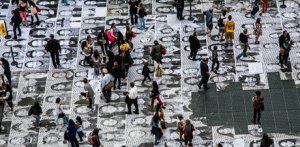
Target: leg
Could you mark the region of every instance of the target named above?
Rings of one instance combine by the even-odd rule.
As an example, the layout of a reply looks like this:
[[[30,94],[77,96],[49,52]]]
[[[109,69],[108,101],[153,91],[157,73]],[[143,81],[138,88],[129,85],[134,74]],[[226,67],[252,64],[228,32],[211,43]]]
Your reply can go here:
[[[37,20],[37,26],[39,23],[39,18],[37,13],[36,12],[35,16]]]
[[[133,103],[135,107],[135,112],[134,113],[138,114],[139,113],[138,104],[137,98],[133,100]]]
[[[56,52],[55,55],[57,57],[55,57],[57,65],[60,65],[59,54],[59,52]]]
[[[136,13],[134,14],[135,20],[135,24],[139,23],[138,22],[138,17]]]
[[[159,106],[164,106],[164,105],[161,99],[160,100],[160,96],[157,96],[156,99],[157,99],[159,104],[161,105]]]
[[[257,121],[260,125],[261,112],[260,108],[258,111],[257,109],[258,116]]]
[[[111,89],[108,89],[107,91],[108,97],[108,101],[112,100],[111,99]]]
[[[279,54],[279,60],[281,67],[283,67],[284,55],[280,53]]]
[[[92,108],[92,98],[89,97],[88,99],[89,103],[88,107],[91,108]]]
[[[177,11],[177,18],[180,19],[180,13],[178,8],[176,9]]]
[[[196,60],[197,51],[199,50],[193,50],[193,58],[192,56],[193,60]]]
[[[215,70],[214,69],[214,66],[216,62],[216,60],[214,58],[212,61],[211,71]]]
[[[151,80],[150,75],[147,75],[148,78],[151,82],[152,78]]]
[[[50,53],[52,62],[55,69],[56,68],[57,68],[55,61],[55,53]]]
[[[199,88],[201,88],[202,84],[203,86],[204,80],[204,76],[202,76],[201,80],[198,85]]]
[[[34,19],[35,18],[31,15],[30,14],[31,18],[31,22],[30,25],[33,25]]]
[[[21,29],[19,24],[17,27],[19,34],[17,35],[21,36]]]
[[[82,138],[84,134],[83,133],[82,131],[78,132],[77,133],[80,139],[80,141],[83,141],[83,138]]]
[[[17,27],[14,25],[13,27],[14,39],[17,39],[16,31]]]
[[[207,89],[208,88],[207,84],[209,79],[209,76],[204,76],[204,81],[203,86],[204,84],[204,89]]]
[[[134,23],[133,17],[133,13],[131,11],[130,13],[131,25],[135,24]]]
[[[288,63],[289,53],[285,53],[284,56],[284,64],[287,66]]]
[[[154,104],[156,98],[154,97],[152,97],[151,100],[151,108],[153,108]]]
[[[257,111],[254,107],[253,114],[253,123],[256,124]]]
[[[113,87],[115,91],[116,87],[117,78],[114,78],[114,84]]]
[[[117,78],[118,82],[118,89],[122,89],[120,88],[121,86],[121,78]]]
[[[216,70],[219,70],[219,66],[220,64],[217,58],[216,61],[217,65]]]
[[[131,110],[132,100],[127,96],[126,96],[128,100],[127,102],[127,106],[128,110],[127,114],[131,114]]]
[[[144,76],[143,81],[142,79],[142,83],[143,85],[145,81],[147,77],[148,76]]]
[[[142,22],[142,28],[145,29],[145,20],[143,16],[141,20]]]

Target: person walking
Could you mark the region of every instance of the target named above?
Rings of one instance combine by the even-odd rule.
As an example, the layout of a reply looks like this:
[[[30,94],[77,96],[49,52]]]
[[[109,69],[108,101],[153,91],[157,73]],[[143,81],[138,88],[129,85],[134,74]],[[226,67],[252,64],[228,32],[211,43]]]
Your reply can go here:
[[[17,39],[17,32],[16,32],[18,28],[18,36],[21,36],[21,32],[22,34],[20,27],[21,22],[22,24],[22,17],[21,19],[20,14],[18,10],[13,10],[12,12],[13,14],[13,18],[12,16],[10,24],[13,26],[13,31],[14,35],[13,39]]]
[[[255,93],[256,95],[252,97],[253,111],[253,121],[252,119],[253,124],[258,124],[256,123],[260,124],[261,112],[262,111],[264,110],[264,100],[263,96],[262,96],[260,91],[256,91]]]
[[[204,58],[200,64],[201,76],[202,76],[201,80],[198,85],[199,89],[201,89],[201,86],[204,85],[204,90],[206,90],[210,88],[210,87],[207,86],[208,81],[210,76],[208,64],[208,59],[206,58]]]
[[[91,57],[90,59],[91,55],[90,57],[91,53],[91,51],[88,46],[87,41],[83,41],[81,44],[82,52],[84,55],[83,65],[88,66],[86,65],[90,65]]]
[[[138,97],[137,88],[133,82],[130,83],[130,88],[129,92],[127,92],[125,93],[126,97],[126,100],[125,100],[127,104],[128,109],[127,114],[131,114],[131,105],[134,104],[135,108],[135,109],[134,113],[137,114],[139,114],[138,103],[137,99]]]
[[[97,35],[98,45],[100,45],[102,51],[102,55],[106,55],[107,53],[107,44],[108,42],[106,34],[105,35],[104,31],[100,31],[102,32],[99,32],[98,37]]]
[[[96,128],[94,129],[93,130],[89,135],[88,138],[88,144],[92,145],[92,147],[101,147],[99,146],[103,147],[103,144],[102,146],[99,138],[99,130],[100,129]]]
[[[208,37],[211,37],[211,32],[213,28],[213,10],[212,6],[209,10],[204,12],[204,13],[206,16],[206,24],[207,30],[206,35],[207,33]]]
[[[89,104],[87,107],[91,109],[92,109],[92,103],[94,100],[94,94],[95,96],[94,91],[91,86],[88,82],[89,81],[85,78],[83,79],[84,87],[84,92],[85,90],[84,94],[88,100]]]
[[[61,117],[63,120],[64,125],[67,125],[68,123],[68,117],[66,117],[66,115],[63,110],[61,106],[61,100],[60,98],[56,98],[56,105],[55,110],[57,118],[56,117],[55,123],[57,126],[58,122],[58,121]]]
[[[201,47],[200,42],[201,41],[197,38],[198,34],[197,32],[194,32],[193,35],[192,34],[189,38],[190,48],[190,54],[189,59],[193,59],[191,60],[196,61],[196,56],[199,48],[200,49]]]
[[[159,116],[158,113],[155,113],[155,114],[152,119],[151,122],[152,129],[151,130],[151,134],[155,135],[154,136],[154,145],[158,145],[159,143],[159,141],[163,135],[161,124],[161,121]]]
[[[75,124],[77,129],[77,133],[80,139],[80,142],[83,142],[83,135],[84,137],[83,129],[83,125],[82,120],[80,116],[78,116],[77,115]]]
[[[153,110],[155,100],[157,99],[159,104],[160,104],[160,106],[164,107],[164,105],[160,97],[160,94],[158,85],[156,81],[153,81],[151,87],[151,92],[150,96],[151,100],[151,110]]]
[[[75,123],[71,118],[69,121],[69,124],[67,128],[68,138],[69,136],[69,141],[72,147],[79,147],[79,145],[78,141],[76,137],[77,129],[75,125]]]
[[[26,26],[28,25],[27,20],[27,15],[26,17],[27,13],[27,2],[24,0],[20,0],[18,7],[19,9],[18,8],[20,15],[21,19],[22,17],[23,25]]]
[[[161,61],[162,57],[162,45],[159,44],[157,40],[154,41],[154,46],[152,48],[150,55],[152,58],[152,60],[160,59]]]
[[[255,34],[255,44],[259,44],[261,42],[258,41],[260,36],[262,35],[262,29],[261,18],[257,18],[256,20],[254,32]]]
[[[142,69],[142,74],[144,77],[143,82],[142,80],[142,85],[144,85],[144,83],[147,78],[151,81],[153,79],[151,79],[149,74],[150,74],[151,71],[150,70],[148,66],[148,62],[144,62],[143,71]]]
[[[240,32],[239,39],[240,45],[242,50],[243,49],[242,53],[240,53],[236,58],[238,61],[243,55],[243,57],[247,57],[247,50],[250,49],[248,41],[248,37],[249,38],[247,34],[248,30],[245,28],[241,34]]]
[[[212,56],[212,65],[211,70],[215,72],[217,72],[219,69],[219,64],[220,64],[218,60],[218,55],[217,46],[215,46],[213,47]],[[217,64],[216,68],[214,68],[214,65]]]
[[[291,49],[291,44],[292,46],[293,42],[290,37],[289,33],[285,30],[284,30],[282,35],[279,38],[279,45],[280,49],[279,54],[279,61],[281,65],[281,68],[287,68],[288,63],[289,53]]]
[[[183,16],[184,4],[184,0],[175,0],[175,4],[177,12],[177,16],[178,20],[183,20]]]
[[[102,70],[104,75],[103,78],[102,78],[100,83],[101,83],[102,92],[105,99],[106,99],[106,103],[109,103],[111,100],[111,90],[113,86],[114,78],[110,73],[109,74],[106,68],[103,68]]]
[[[180,114],[176,117],[178,118],[177,129],[179,133],[179,140],[182,141],[183,139],[184,132],[185,122],[184,118],[182,114]]]
[[[267,12],[268,6],[268,0],[261,0],[262,8],[262,13],[263,13]]]
[[[226,13],[227,13],[226,9],[222,9],[222,15],[220,15],[218,22],[217,21],[219,29],[218,36],[217,36],[220,40],[220,42],[224,41],[223,38],[225,31],[225,23],[223,23],[227,21],[225,21],[226,17]]]
[[[144,30],[145,28],[145,19],[144,18],[147,14],[146,9],[145,11],[144,5],[145,4],[141,3],[139,5],[138,15],[137,13],[139,20],[139,29]]]
[[[1,57],[0,60],[0,64],[2,67],[4,71],[4,74],[7,79],[9,84],[12,85],[11,74],[10,65],[8,61],[9,60],[4,59],[6,58]]]
[[[234,32],[235,28],[235,24],[233,20],[232,21],[232,17],[230,14],[228,17],[228,20],[225,24],[225,39],[226,43],[225,46],[227,47],[230,46],[228,45],[233,46]]]
[[[13,95],[12,90],[12,89],[10,85],[9,84],[5,84],[5,95],[4,99],[7,103],[10,109],[9,109],[12,113],[13,109],[13,101],[12,103],[13,98],[12,93]],[[0,86],[1,88],[3,87],[1,86]]]
[[[29,110],[28,115],[29,116],[34,115],[32,116],[36,119],[35,122],[35,127],[39,127],[40,123],[41,116],[40,116],[42,113],[42,109],[38,101],[34,101],[36,102],[32,105],[34,106],[31,106]]]
[[[160,59],[156,59],[154,62],[154,78],[157,82],[159,84],[162,79],[162,76],[164,72],[164,70],[162,66],[162,63]]]
[[[38,11],[38,7],[36,5],[33,1],[29,1],[29,3],[31,14],[31,24],[29,25],[33,25],[34,19],[34,15],[36,17],[37,21],[36,20],[36,25],[39,25],[40,21],[39,23]]]
[[[54,35],[52,34],[50,34],[50,37],[45,48],[46,51],[49,52],[50,52],[51,57],[54,68],[57,68],[57,65],[60,66],[59,53],[60,51],[61,53],[61,48],[60,44],[58,40],[54,39]]]
[[[122,70],[118,63],[119,62],[114,62],[114,64],[112,68],[111,73],[114,77],[114,84],[113,88],[114,90],[116,89],[116,85],[119,85],[117,87],[120,91],[121,87],[121,78],[124,77],[124,72],[122,72]],[[118,81],[118,84],[117,83]]]
[[[136,25],[138,21],[137,12],[138,6],[140,2],[140,0],[129,0],[128,5],[129,3],[129,10],[131,22],[131,25]]]
[[[187,145],[189,146],[193,146],[192,142],[193,136],[193,131],[195,131],[195,129],[193,125],[192,123],[191,125],[191,121],[187,119],[185,123],[184,132],[185,132],[184,135],[184,145],[187,146]]]

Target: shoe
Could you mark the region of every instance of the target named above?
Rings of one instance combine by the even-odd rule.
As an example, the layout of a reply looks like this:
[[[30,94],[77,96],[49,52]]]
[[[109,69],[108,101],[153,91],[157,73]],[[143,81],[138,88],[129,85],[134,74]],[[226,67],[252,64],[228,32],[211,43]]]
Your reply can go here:
[[[196,59],[193,59],[193,61],[196,61]]]
[[[204,90],[206,90],[210,89],[210,87],[204,87]]]
[[[104,102],[108,103],[111,101],[107,100]]]
[[[140,113],[136,111],[133,113],[138,114]]]
[[[126,114],[130,114],[129,115],[133,113],[129,112],[126,112]]]
[[[12,39],[17,40],[17,37],[13,37]]]

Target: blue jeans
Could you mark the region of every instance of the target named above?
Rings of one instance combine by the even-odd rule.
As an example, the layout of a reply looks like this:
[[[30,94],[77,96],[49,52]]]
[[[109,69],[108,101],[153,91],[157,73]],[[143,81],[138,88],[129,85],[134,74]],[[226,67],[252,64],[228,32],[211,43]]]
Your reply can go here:
[[[139,17],[139,24],[140,28],[145,29],[145,21],[144,17]]]
[[[35,122],[36,126],[38,126],[40,123],[41,116],[39,115],[36,115],[32,116],[36,119]]]

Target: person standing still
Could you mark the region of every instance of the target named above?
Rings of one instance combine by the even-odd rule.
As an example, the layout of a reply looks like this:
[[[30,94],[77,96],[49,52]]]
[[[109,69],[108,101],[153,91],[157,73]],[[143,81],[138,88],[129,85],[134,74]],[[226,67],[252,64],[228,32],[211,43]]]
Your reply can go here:
[[[145,30],[145,19],[144,18],[147,14],[147,13],[143,4],[144,3],[140,3],[139,6],[138,14],[139,22],[139,29],[143,30],[144,28]]]
[[[1,64],[4,70],[4,75],[5,75],[7,79],[9,84],[12,85],[11,76],[10,64],[9,64],[8,60],[4,59],[6,58],[1,57],[0,60],[0,66]]]
[[[243,50],[242,53],[240,53],[236,58],[238,61],[243,55],[243,57],[247,57],[247,52],[248,48],[250,49],[248,42],[248,38],[249,38],[247,34],[247,30],[246,28],[242,31],[244,32],[240,34],[239,37],[240,45]]]
[[[206,33],[208,36],[209,38],[211,36],[211,32],[213,28],[213,8],[210,8],[207,12],[206,10],[204,14],[206,15],[206,22],[207,32]]]
[[[85,77],[83,80],[84,86],[84,90],[87,92],[85,92],[87,99],[88,97],[89,105],[87,107],[91,109],[92,109],[92,103],[94,99],[94,94],[95,96],[94,91],[91,86],[88,82],[88,81]]]
[[[224,41],[223,37],[225,32],[225,23],[224,23],[226,18],[226,16],[225,18],[227,11],[226,13],[226,9],[223,9],[222,11],[222,15],[220,17],[218,21],[219,32],[217,37],[220,39],[220,42]]]
[[[198,85],[199,89],[201,89],[201,86],[204,85],[204,89],[206,90],[210,88],[210,87],[207,86],[208,81],[210,76],[208,64],[208,59],[206,58],[204,58],[200,64],[201,74],[202,77],[200,83]]]
[[[256,20],[254,32],[256,37],[255,38],[255,44],[259,44],[261,42],[258,41],[260,36],[262,35],[262,29],[261,18],[257,18]]]
[[[22,17],[21,19],[20,14],[18,10],[13,10],[12,12],[13,14],[13,18],[12,16],[10,24],[13,26],[13,31],[14,35],[13,39],[17,39],[17,32],[16,34],[17,28],[19,33],[18,36],[21,36],[21,32],[20,25],[22,22]]]
[[[189,38],[190,48],[190,54],[189,59],[193,59],[191,60],[196,61],[196,56],[199,48],[200,49],[201,47],[200,42],[198,38],[197,39],[198,33],[196,32],[194,32],[193,35],[192,34]]]
[[[36,4],[32,1],[29,1],[29,3],[31,14],[31,24],[29,25],[33,25],[34,20],[34,16],[35,16],[37,20],[36,25],[39,25],[40,22],[39,21],[38,13]]]
[[[126,101],[128,109],[128,110],[127,114],[131,114],[131,105],[134,104],[135,108],[135,109],[134,113],[137,114],[139,114],[138,104],[137,97],[138,99],[138,95],[137,88],[133,82],[130,83],[130,88],[129,92],[126,93]]]
[[[49,52],[50,52],[51,57],[54,68],[57,68],[57,65],[60,66],[59,56],[59,52],[61,52],[61,48],[60,44],[58,40],[54,39],[54,35],[52,34],[50,34],[50,37],[45,48],[46,51]]]
[[[19,5],[19,9],[20,17],[21,17],[23,21],[23,25],[26,26],[27,26],[28,22],[27,21],[27,2],[24,0],[22,0],[20,1],[18,7]]]
[[[144,83],[147,78],[151,81],[153,79],[151,79],[149,74],[150,74],[151,71],[150,70],[148,66],[148,62],[144,62],[143,71],[142,69],[142,74],[144,77],[143,82],[142,80],[142,85],[144,85]]]
[[[113,87],[114,77],[109,73],[108,72],[108,71],[105,67],[104,69],[103,67],[102,72],[104,75],[102,79],[101,77],[101,82],[100,80],[103,95],[106,100],[106,103],[109,103],[111,100],[111,90]]]
[[[183,20],[183,16],[184,4],[184,0],[175,0],[175,3],[174,3],[176,7],[177,12],[177,16],[178,20]]]
[[[260,124],[261,112],[262,111],[264,110],[264,99],[262,95],[261,97],[261,93],[260,91],[256,91],[255,93],[256,95],[252,97],[253,111],[253,121],[252,119],[253,124],[257,124],[256,123]]]
[[[228,45],[233,46],[233,42],[234,36],[235,24],[233,20],[232,22],[232,17],[230,14],[228,17],[228,20],[225,24],[225,38],[226,42],[225,46],[227,47],[230,46]]]
[[[212,65],[211,70],[215,72],[217,72],[219,68],[219,64],[220,64],[218,60],[218,55],[217,46],[215,46],[213,47],[212,58]],[[214,65],[217,64],[216,68],[214,68]]]
[[[129,3],[129,10],[131,22],[131,25],[136,25],[138,21],[137,11],[138,9],[138,4],[141,2],[138,0],[129,0],[128,5]]]

